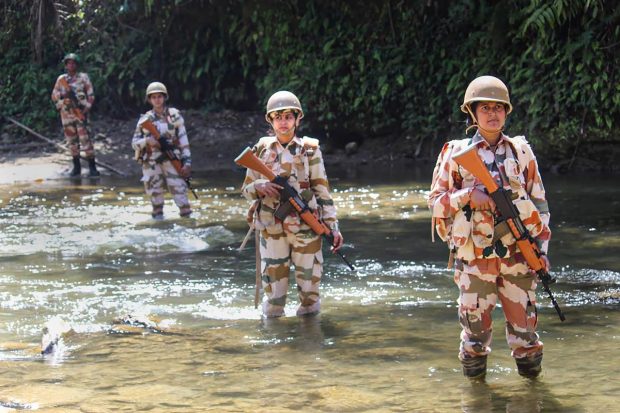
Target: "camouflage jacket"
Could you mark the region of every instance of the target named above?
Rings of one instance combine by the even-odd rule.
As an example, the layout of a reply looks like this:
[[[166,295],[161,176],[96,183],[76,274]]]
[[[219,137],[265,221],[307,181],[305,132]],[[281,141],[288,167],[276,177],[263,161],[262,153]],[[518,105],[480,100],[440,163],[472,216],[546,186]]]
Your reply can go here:
[[[523,136],[512,138],[502,134],[494,152],[480,134],[476,133],[472,139],[453,140],[445,144],[438,158],[434,171],[428,203],[432,213],[434,227],[441,239],[448,243],[449,248],[456,251],[456,257],[465,260],[480,258],[508,257],[514,254],[517,248],[514,237],[510,234],[497,235],[494,215],[491,211],[472,209],[469,204],[471,191],[475,188],[484,190],[484,185],[465,169],[459,166],[452,158],[452,154],[456,153],[471,144],[477,144],[478,154],[500,186],[513,192],[513,202],[519,211],[519,215],[541,250],[546,253],[551,233],[549,227],[549,210],[536,159],[529,145]]]
[[[90,109],[95,101],[93,86],[87,74],[79,71],[75,76],[71,76],[68,74],[63,74],[58,77],[52,92],[51,98],[57,108],[60,112],[62,118],[72,118],[76,116],[72,113],[73,104],[66,104],[64,99],[69,97],[68,96],[69,91],[64,88],[61,84],[61,79],[64,78],[72,89],[79,103],[79,109],[85,108]]]
[[[310,207],[328,226],[332,227],[337,223],[336,210],[334,203],[329,191],[329,185],[318,140],[306,137],[302,139],[296,136],[285,146],[281,145],[275,136],[262,137],[253,148],[254,153],[277,175],[288,177],[289,184],[297,190]],[[255,212],[254,221],[257,229],[266,229],[276,232],[284,230],[295,233],[302,229],[310,229],[307,225],[300,221],[298,214],[294,213],[285,218],[284,222],[280,222],[274,217],[274,213],[280,204],[280,198],[264,197]],[[255,187],[256,184],[269,182],[264,176],[248,168],[242,188],[242,193],[248,200],[259,200]]]
[[[162,162],[166,160],[159,149],[147,145],[146,140],[151,134],[140,126],[146,120],[151,120],[159,130],[161,137],[166,139],[175,146],[175,151],[183,165],[191,165],[191,153],[187,133],[184,124],[184,120],[179,110],[175,108],[166,108],[163,115],[161,117],[151,110],[141,116],[137,124],[132,140],[132,147],[136,152],[136,160],[142,163],[151,163]]]

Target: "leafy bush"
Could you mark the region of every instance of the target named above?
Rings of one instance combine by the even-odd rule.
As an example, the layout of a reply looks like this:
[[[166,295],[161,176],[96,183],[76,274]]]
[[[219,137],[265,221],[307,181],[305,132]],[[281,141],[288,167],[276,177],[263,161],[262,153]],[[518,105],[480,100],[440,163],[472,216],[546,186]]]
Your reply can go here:
[[[620,126],[620,85],[616,68],[620,66],[620,10],[613,1],[597,0],[520,1],[422,0],[347,1],[309,0],[270,1],[142,0],[22,1],[7,0],[2,21],[0,70],[9,75],[0,89],[0,104],[11,113],[21,113],[44,124],[54,115],[47,100],[53,79],[62,69],[57,62],[65,51],[79,50],[95,85],[98,104],[95,110],[119,116],[144,110],[144,88],[155,79],[167,84],[174,104],[209,110],[224,108],[262,110],[270,93],[286,88],[300,95],[311,128],[325,131],[337,143],[345,143],[353,134],[375,139],[391,135],[394,142],[408,138],[412,145],[403,145],[405,154],[418,153],[420,142],[432,149],[448,138],[464,135],[463,116],[459,108],[466,85],[475,77],[484,74],[496,75],[508,83],[515,110],[508,123],[508,134],[525,134],[537,147],[537,152],[555,163],[597,157],[588,142],[620,143],[613,131]],[[30,6],[43,2],[56,5],[56,21],[44,34],[42,57],[33,55],[32,39],[19,30],[17,21],[27,21],[31,32],[35,29]],[[30,64],[39,58],[40,66]]]

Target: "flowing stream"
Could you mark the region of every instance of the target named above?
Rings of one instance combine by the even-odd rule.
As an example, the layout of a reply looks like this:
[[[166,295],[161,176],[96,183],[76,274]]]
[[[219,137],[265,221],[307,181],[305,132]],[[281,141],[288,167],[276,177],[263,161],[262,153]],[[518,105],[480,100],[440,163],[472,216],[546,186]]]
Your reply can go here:
[[[20,182],[0,187],[0,411],[83,412],[288,412],[292,411],[343,412],[616,412],[620,390],[620,188],[614,178],[544,176],[551,208],[553,237],[549,253],[557,283],[551,286],[568,321],[561,323],[544,292],[538,290],[540,335],[545,344],[543,375],[533,382],[519,376],[504,339],[502,310],[494,311],[494,340],[486,382],[471,382],[462,376],[457,356],[459,327],[456,314],[457,290],[445,265],[448,253],[443,243],[430,241],[430,216],[425,203],[430,177],[411,168],[330,170],[333,190],[346,243],[343,251],[357,268],[354,273],[327,251],[322,288],[322,313],[315,317],[296,318],[297,299],[292,279],[286,318],[262,321],[254,305],[254,250],[252,240],[242,253],[236,250],[247,229],[244,217],[248,204],[238,193],[243,174],[239,171],[199,176],[194,181],[200,200],[192,200],[194,218],[182,220],[168,196],[164,221],[153,221],[138,177]],[[71,327],[48,355],[40,354],[43,326],[56,319]],[[126,314],[152,315],[162,327],[118,331],[111,321]]]

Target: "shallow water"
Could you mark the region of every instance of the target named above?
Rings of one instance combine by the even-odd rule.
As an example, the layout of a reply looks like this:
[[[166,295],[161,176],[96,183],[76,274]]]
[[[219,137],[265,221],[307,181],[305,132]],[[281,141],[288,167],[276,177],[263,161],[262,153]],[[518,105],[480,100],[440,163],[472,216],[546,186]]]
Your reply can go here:
[[[252,244],[239,254],[236,249],[246,231],[244,216],[247,204],[239,195],[240,171],[196,178],[200,201],[193,201],[194,219],[181,220],[172,202],[167,200],[165,221],[153,222],[137,176],[123,181],[107,177],[100,180],[24,182],[0,188],[0,411],[25,410],[69,412],[147,411],[154,412],[275,412],[298,411],[347,412],[464,412],[615,411],[619,392],[620,290],[620,215],[618,185],[610,178],[544,177],[552,210],[553,237],[550,256],[558,282],[552,288],[568,320],[561,324],[545,295],[539,291],[541,339],[545,342],[544,374],[535,383],[519,377],[504,340],[501,310],[495,312],[495,336],[486,383],[471,383],[462,377],[457,356],[459,327],[456,317],[456,291],[450,271],[444,269],[447,255],[444,245],[430,243],[430,227],[425,198],[429,177],[407,169],[331,171],[341,226],[347,242],[344,251],[357,268],[353,273],[335,256],[327,256],[322,287],[323,312],[315,318],[295,318],[296,297],[292,283],[286,319],[262,321],[254,307],[254,255]],[[163,333],[111,334],[111,320],[127,312],[157,315],[170,327]],[[67,321],[76,333],[66,336],[53,354],[41,356],[38,349],[44,324],[55,316]]]

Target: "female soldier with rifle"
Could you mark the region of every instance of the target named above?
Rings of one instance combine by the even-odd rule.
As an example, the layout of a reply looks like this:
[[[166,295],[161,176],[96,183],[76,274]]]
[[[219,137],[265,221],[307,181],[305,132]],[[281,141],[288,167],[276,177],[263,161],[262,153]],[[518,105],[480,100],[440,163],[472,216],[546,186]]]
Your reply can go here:
[[[454,279],[459,288],[459,318],[462,329],[459,356],[465,377],[484,377],[492,336],[492,312],[499,297],[506,320],[506,336],[520,375],[535,378],[541,371],[543,344],[536,333],[537,319],[535,290],[538,276],[532,269],[548,275],[549,263],[546,254],[551,233],[549,227],[549,211],[541,178],[535,157],[530,146],[523,136],[511,138],[503,133],[505,123],[512,106],[506,85],[496,77],[482,76],[472,81],[467,88],[461,110],[468,115],[469,128],[477,128],[473,137],[449,142],[444,145],[435,167],[429,200],[435,230],[450,248],[450,262],[454,261],[455,272]],[[494,188],[486,188],[479,175],[461,165],[464,152],[476,156],[496,184]],[[498,188],[510,196],[516,217],[501,216],[500,207],[489,194]],[[536,251],[536,268],[527,265]],[[521,223],[523,234],[515,229],[515,222]]]

